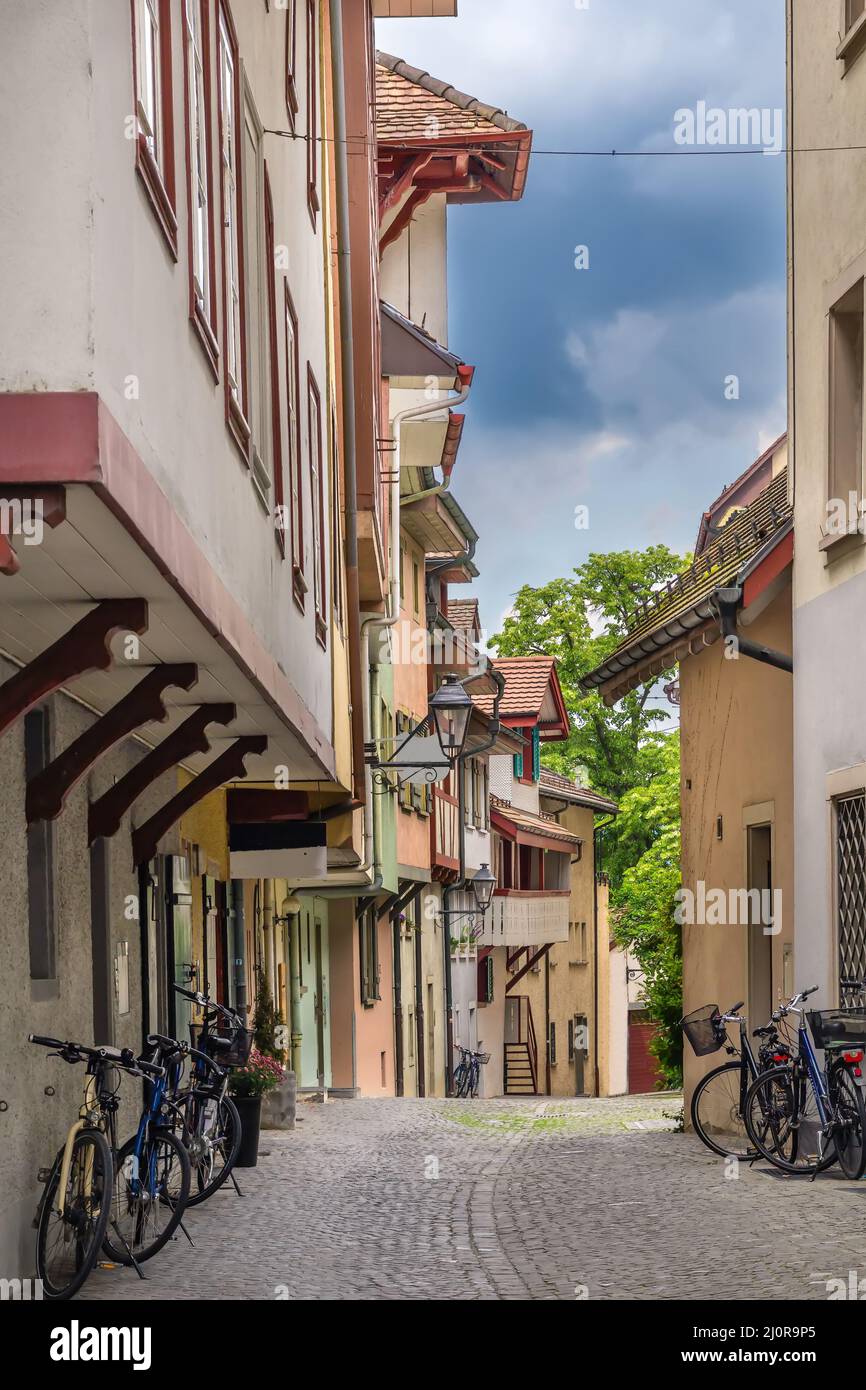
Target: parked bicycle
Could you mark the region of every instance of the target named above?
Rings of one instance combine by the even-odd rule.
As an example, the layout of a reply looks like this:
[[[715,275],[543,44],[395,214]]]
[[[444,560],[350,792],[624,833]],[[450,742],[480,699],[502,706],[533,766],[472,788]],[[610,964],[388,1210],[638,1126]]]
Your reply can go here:
[[[732,1156],[748,1161],[759,1155],[750,1138],[745,1121],[747,1093],[751,1084],[761,1074],[790,1060],[790,1047],[781,1037],[774,1022],[754,1030],[752,1037],[760,1039],[757,1055],[750,1044],[746,1019],[738,1012],[743,1006],[742,1001],[722,1015],[716,1005],[707,1005],[686,1016],[680,1024],[696,1056],[710,1055],[724,1047],[728,1056],[736,1058],[707,1073],[694,1089],[691,1105],[691,1120],[696,1134],[711,1151],[724,1157]],[[730,1041],[725,1027],[735,1023],[739,1030],[739,1047]]]
[[[28,1040],[70,1064],[87,1063],[84,1097],[77,1121],[72,1124],[51,1168],[39,1173],[45,1185],[36,1213],[36,1268],[46,1300],[69,1300],[82,1286],[96,1264],[115,1214],[113,1206],[117,1160],[116,1136],[117,1086],[114,1077],[119,1070],[133,1077],[161,1078],[163,1069],[135,1056],[132,1050],[90,1046],[31,1034]],[[113,1232],[125,1259],[130,1252],[121,1229]],[[152,1194],[149,1168],[145,1165],[147,1191]]]
[[[796,1051],[789,1063],[766,1072],[751,1085],[746,1102],[746,1117],[754,1143],[762,1155],[784,1172],[814,1176],[838,1161],[846,1177],[858,1181],[866,1171],[866,1077],[862,1068],[866,1046],[866,1008],[844,1008],[809,1012],[808,1021],[814,1041],[809,1036],[802,1004],[817,986],[796,996],[774,1014],[774,1019],[783,1020],[790,1015],[797,1016]],[[842,995],[863,995],[866,983],[858,980],[840,981]],[[825,1067],[818,1062],[816,1048],[825,1052]]]
[[[490,1062],[490,1053],[470,1050],[457,1044],[457,1049],[461,1055],[460,1061],[454,1073],[454,1089],[457,1096],[463,1098],[467,1097],[477,1098],[479,1093],[480,1073],[480,1067]]]
[[[207,1200],[231,1175],[235,1189],[239,1191],[232,1171],[237,1160],[242,1138],[240,1116],[227,1090],[231,1068],[246,1066],[252,1048],[253,1034],[238,1011],[217,1003],[208,996],[174,985],[176,991],[204,1011],[202,1022],[191,1025],[192,1046],[188,1046],[183,1059],[174,1060],[169,1069],[169,1089],[172,1117],[178,1123],[180,1136],[189,1154],[193,1171],[192,1187],[188,1205],[193,1206]],[[191,1071],[187,1078],[183,1063],[187,1056],[191,1059]]]

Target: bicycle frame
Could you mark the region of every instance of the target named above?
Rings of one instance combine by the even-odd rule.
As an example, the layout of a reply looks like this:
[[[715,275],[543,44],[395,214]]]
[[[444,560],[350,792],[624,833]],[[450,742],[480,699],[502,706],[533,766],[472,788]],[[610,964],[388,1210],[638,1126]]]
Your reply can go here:
[[[150,1081],[150,1097],[143,1108],[139,1121],[133,1152],[135,1160],[135,1170],[130,1180],[134,1196],[138,1196],[141,1190],[142,1176],[140,1170],[141,1156],[144,1144],[151,1127],[159,1125],[168,1079],[164,1076]],[[156,1185],[156,1149],[151,1145],[149,1156],[149,1167],[146,1190],[152,1194]]]
[[[798,1060],[805,1061],[807,1074],[811,1082],[822,1127],[826,1127],[830,1121],[829,1100],[826,1073],[820,1066],[801,1013],[798,1023]]]
[[[102,1128],[101,1124],[93,1126],[91,1116],[100,1109],[96,1074],[88,1072],[85,1084],[84,1098],[79,1113],[79,1118],[70,1126],[63,1151],[58,1192],[58,1211],[61,1216],[65,1215],[66,1196],[75,1140],[82,1130],[93,1127]],[[92,1182],[92,1156],[88,1154],[85,1169],[85,1185],[86,1195],[90,1197]]]

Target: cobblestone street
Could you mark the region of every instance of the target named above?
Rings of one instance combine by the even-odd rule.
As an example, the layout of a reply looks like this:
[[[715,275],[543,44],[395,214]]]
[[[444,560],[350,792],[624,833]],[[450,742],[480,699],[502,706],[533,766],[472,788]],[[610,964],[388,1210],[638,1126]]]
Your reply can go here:
[[[742,1169],[736,1181],[693,1137],[674,1132],[679,1097],[655,1096],[612,1100],[344,1101],[299,1106],[303,1118],[292,1134],[263,1133],[260,1166],[238,1174],[243,1200],[228,1186],[185,1220],[196,1249],[181,1238],[146,1267],[146,1284],[128,1270],[97,1270],[85,1287],[82,1299],[575,1299],[698,1299],[723,1296],[751,1299],[827,1299],[826,1279],[866,1272],[866,1188],[829,1173],[814,1184],[773,1174],[765,1165]]]

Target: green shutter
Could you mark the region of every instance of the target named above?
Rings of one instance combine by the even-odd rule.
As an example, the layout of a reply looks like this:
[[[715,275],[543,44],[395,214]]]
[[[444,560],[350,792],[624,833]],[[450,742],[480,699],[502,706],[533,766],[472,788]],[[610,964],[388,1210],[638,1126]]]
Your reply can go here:
[[[533,781],[538,782],[540,777],[540,742],[538,725],[533,728],[532,735],[532,773]]]

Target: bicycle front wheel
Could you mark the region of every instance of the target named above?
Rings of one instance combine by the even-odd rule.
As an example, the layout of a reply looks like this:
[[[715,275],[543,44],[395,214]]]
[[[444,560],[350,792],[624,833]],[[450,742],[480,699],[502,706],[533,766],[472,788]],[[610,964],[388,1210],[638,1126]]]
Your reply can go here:
[[[746,1120],[751,1139],[762,1156],[785,1173],[809,1175],[827,1168],[837,1161],[837,1151],[832,1141],[823,1144],[823,1127],[811,1083],[803,1073],[797,1073],[787,1066],[779,1066],[759,1076],[749,1089],[746,1101]]]
[[[44,1298],[51,1300],[68,1300],[81,1288],[97,1261],[104,1238],[110,1211],[113,1176],[111,1149],[106,1138],[99,1130],[81,1130],[75,1138],[64,1198],[63,1213],[59,1210],[62,1152],[58,1155],[37,1215],[36,1270],[41,1281]]]
[[[161,1128],[152,1131],[144,1140],[140,1153],[136,1154],[137,1137],[132,1137],[119,1151],[116,1158],[115,1189],[110,1222],[104,1245],[107,1255],[121,1264],[141,1263],[157,1254],[174,1234],[188,1201],[191,1177],[190,1161],[186,1150],[173,1133]]]
[[[742,1068],[740,1063],[731,1061],[708,1073],[698,1084],[693,1094],[691,1106],[691,1120],[696,1134],[711,1151],[723,1157],[735,1157],[745,1160],[756,1158],[757,1152],[749,1138],[741,1103]]]
[[[236,1162],[241,1144],[241,1121],[236,1106],[228,1095],[218,1101],[214,1096],[206,1098],[193,1092],[190,1096],[183,1140],[191,1161],[191,1185],[187,1205],[194,1206],[204,1201],[222,1186],[229,1176]]]

